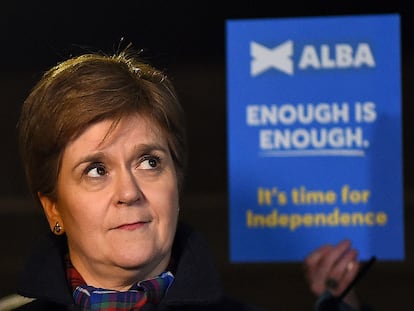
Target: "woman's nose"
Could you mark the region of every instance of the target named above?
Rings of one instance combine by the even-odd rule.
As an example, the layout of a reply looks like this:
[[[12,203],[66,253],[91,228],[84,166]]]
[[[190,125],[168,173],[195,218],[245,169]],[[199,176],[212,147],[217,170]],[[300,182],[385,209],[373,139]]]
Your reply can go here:
[[[116,183],[115,187],[116,195],[116,203],[124,205],[130,205],[142,199],[143,194],[140,188],[137,180],[133,173],[129,170],[121,170],[116,178],[115,184]]]

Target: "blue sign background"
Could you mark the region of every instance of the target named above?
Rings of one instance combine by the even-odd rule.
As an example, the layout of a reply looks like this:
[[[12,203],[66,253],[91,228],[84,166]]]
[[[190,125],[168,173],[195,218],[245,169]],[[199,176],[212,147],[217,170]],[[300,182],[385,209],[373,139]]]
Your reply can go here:
[[[228,159],[230,222],[230,258],[232,262],[301,261],[313,250],[325,243],[336,243],[347,237],[359,251],[359,258],[363,260],[375,255],[380,260],[404,260],[404,240],[402,168],[400,36],[399,16],[394,14],[379,15],[304,18],[227,20]],[[349,121],[323,124],[316,121],[309,123],[248,124],[248,107],[295,107],[311,105],[315,109],[320,103],[330,105],[347,105]],[[310,133],[312,129],[329,131],[338,127],[343,130],[348,127],[352,132],[359,128],[364,138],[358,146],[289,148],[273,147],[263,148],[260,138],[261,132],[286,130]],[[292,220],[293,215],[332,214],[336,208],[341,213],[359,213],[386,216],[386,223],[358,225],[319,225],[303,223],[291,230],[280,217]],[[337,52],[341,47],[352,48],[353,62],[361,44],[369,48],[374,64],[340,65],[346,55]],[[303,188],[313,193],[337,195],[334,203],[293,202],[292,192]],[[250,225],[248,213],[268,219],[272,224]],[[255,75],[251,74],[253,60],[267,64],[266,69]],[[282,71],[277,57],[284,57],[292,65],[290,74]],[[365,105],[372,107],[364,112],[365,122],[358,122],[355,118],[356,110]],[[276,48],[291,41],[291,55],[275,52]],[[341,200],[347,185],[349,195],[353,194],[353,202]],[[262,54],[258,56],[252,52],[252,42],[261,46]],[[320,68],[311,65],[299,69],[299,63],[304,59]],[[260,114],[253,113],[254,120],[260,120]],[[366,197],[356,201],[357,196],[365,193]],[[309,58],[303,58],[305,51],[310,51]],[[370,59],[361,51],[362,60]]]

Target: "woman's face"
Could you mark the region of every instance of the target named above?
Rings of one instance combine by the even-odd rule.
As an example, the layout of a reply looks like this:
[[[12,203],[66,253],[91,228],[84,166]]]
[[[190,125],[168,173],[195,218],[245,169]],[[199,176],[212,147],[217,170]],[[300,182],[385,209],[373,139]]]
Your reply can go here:
[[[115,129],[108,131],[113,121],[102,121],[89,127],[76,139],[68,144],[64,150],[57,187],[57,200],[53,201],[46,197],[40,197],[51,226],[59,221],[67,235],[71,260],[88,284],[102,287],[121,288],[129,286],[128,282],[153,276],[162,272],[168,264],[177,223],[179,209],[177,179],[173,161],[165,138],[159,130],[145,118],[135,115],[122,119]]]

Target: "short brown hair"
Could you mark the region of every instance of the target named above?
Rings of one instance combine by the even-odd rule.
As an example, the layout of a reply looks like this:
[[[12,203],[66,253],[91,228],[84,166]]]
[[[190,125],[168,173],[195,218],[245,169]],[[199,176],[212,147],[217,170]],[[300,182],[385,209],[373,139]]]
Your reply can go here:
[[[179,187],[183,181],[187,155],[184,113],[170,79],[162,72],[140,59],[137,54],[129,49],[112,55],[107,55],[100,53],[90,53],[71,58],[48,70],[34,87],[24,103],[18,123],[20,151],[29,188],[34,197],[39,193],[55,198],[56,185],[61,163],[61,157],[66,146],[71,140],[75,139],[90,125],[103,120],[112,120],[116,121],[132,113],[138,113],[153,120],[165,135],[175,164]]]

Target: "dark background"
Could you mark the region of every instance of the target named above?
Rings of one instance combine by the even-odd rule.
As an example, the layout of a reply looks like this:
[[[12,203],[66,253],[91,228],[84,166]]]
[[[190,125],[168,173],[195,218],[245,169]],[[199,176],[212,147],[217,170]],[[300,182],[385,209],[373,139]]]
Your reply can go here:
[[[20,266],[27,247],[45,226],[40,210],[30,204],[18,156],[15,127],[21,104],[40,74],[55,63],[80,52],[102,50],[106,52],[116,51],[122,38],[144,52],[153,64],[165,70],[174,82],[187,114],[190,150],[190,162],[182,217],[198,226],[210,241],[227,290],[241,299],[251,301],[274,310],[310,310],[314,301],[304,280],[301,263],[232,264],[228,263],[227,218],[226,114],[225,19],[295,17],[361,14],[398,13],[401,18],[404,164],[404,179],[406,234],[406,261],[378,263],[360,285],[360,294],[378,310],[411,309],[414,277],[413,258],[413,165],[412,161],[413,121],[413,11],[408,8],[409,1],[266,1],[262,0],[248,1],[100,1],[11,1],[0,3],[0,119],[1,162],[0,195],[0,296],[13,292],[15,284],[15,276]],[[270,278],[275,284],[267,283],[263,278]],[[254,291],[247,297],[250,287]]]

